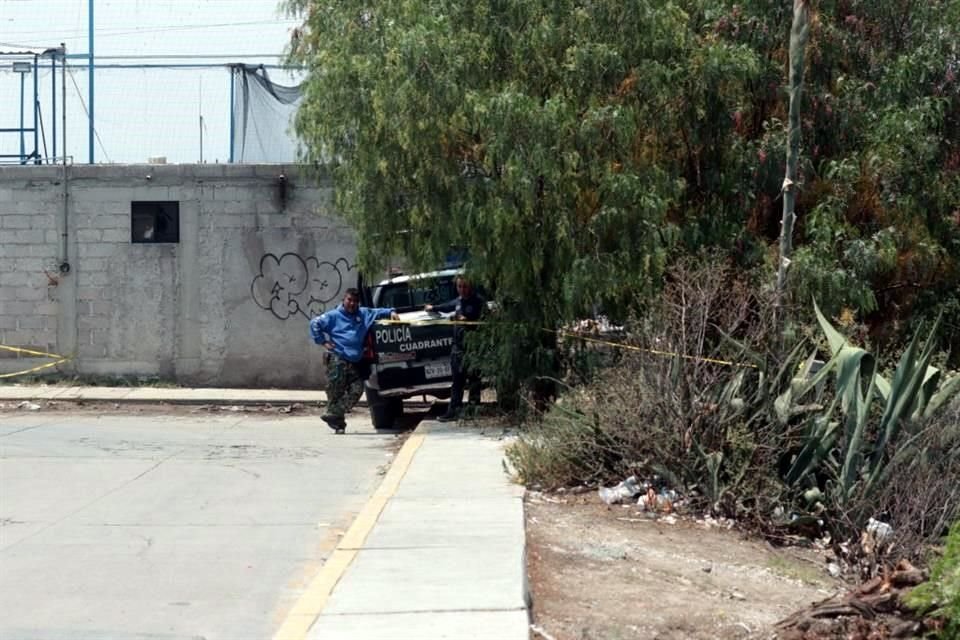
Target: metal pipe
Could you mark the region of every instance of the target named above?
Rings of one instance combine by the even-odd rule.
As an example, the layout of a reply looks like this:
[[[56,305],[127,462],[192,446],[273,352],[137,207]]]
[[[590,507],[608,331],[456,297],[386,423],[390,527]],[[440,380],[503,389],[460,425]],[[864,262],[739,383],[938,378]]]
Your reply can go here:
[[[57,136],[56,89],[56,56],[54,53],[51,57],[51,79],[52,117],[52,156],[54,159],[54,163],[57,155]]]
[[[88,112],[89,116],[88,129],[89,127],[88,136],[89,136],[88,147],[89,163],[93,164],[95,160],[94,155],[95,120],[94,117],[94,0],[88,0],[88,73],[89,77],[88,98]]]
[[[64,53],[63,68],[61,77],[62,127],[63,151],[62,163],[63,173],[62,177],[63,191],[63,228],[61,236],[61,255],[60,272],[66,274],[71,270],[68,258],[68,237],[69,201],[66,132],[66,52],[65,43],[60,43]]]
[[[33,118],[34,140],[34,164],[40,164],[39,143],[39,105],[38,82],[38,57],[35,53],[34,57],[33,74]]]
[[[24,121],[24,105],[25,79],[25,74],[20,72],[20,121],[19,125],[20,143],[20,164],[25,164],[25,158]]]
[[[234,163],[234,146],[235,124],[235,109],[234,105],[235,97],[235,82],[236,68],[234,65],[230,65],[230,95],[229,106],[230,110],[229,129],[229,141],[230,145],[229,156],[229,163]]]

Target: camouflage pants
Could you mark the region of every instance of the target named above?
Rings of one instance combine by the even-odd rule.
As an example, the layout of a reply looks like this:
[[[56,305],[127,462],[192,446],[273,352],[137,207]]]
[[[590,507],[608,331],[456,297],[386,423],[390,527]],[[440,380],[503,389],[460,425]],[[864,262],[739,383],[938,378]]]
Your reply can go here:
[[[364,391],[365,377],[363,364],[350,362],[333,355],[328,355],[326,360],[327,370],[327,413],[335,416],[342,417],[356,405]]]

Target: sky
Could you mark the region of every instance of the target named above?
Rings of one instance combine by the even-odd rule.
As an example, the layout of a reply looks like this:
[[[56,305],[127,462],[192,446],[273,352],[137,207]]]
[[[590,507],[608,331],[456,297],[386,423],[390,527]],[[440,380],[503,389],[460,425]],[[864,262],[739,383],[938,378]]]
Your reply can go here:
[[[94,162],[137,163],[162,155],[171,163],[199,162],[202,142],[204,162],[229,161],[230,76],[225,67],[202,69],[136,69],[108,67],[119,64],[224,64],[234,62],[253,64],[278,64],[296,20],[284,14],[277,0],[92,0],[94,16],[94,49],[96,64],[94,83]],[[88,54],[88,10],[91,0],[0,0],[0,52],[58,47],[63,41],[69,54]],[[72,59],[67,81],[67,153],[78,163],[89,163],[87,106],[88,74],[86,59]],[[12,57],[0,55],[0,129],[20,126],[20,75],[12,71]],[[41,156],[53,156],[52,80],[49,60],[42,60],[37,78],[42,124],[47,144],[39,143]],[[63,155],[61,88],[60,68],[56,75],[57,155]],[[20,150],[19,134],[0,132],[0,154],[17,154]],[[32,127],[33,75],[26,75],[25,126]],[[299,81],[285,69],[269,70],[271,80],[288,86]],[[33,149],[32,134],[28,134],[27,151]],[[203,56],[193,59],[164,56]]]

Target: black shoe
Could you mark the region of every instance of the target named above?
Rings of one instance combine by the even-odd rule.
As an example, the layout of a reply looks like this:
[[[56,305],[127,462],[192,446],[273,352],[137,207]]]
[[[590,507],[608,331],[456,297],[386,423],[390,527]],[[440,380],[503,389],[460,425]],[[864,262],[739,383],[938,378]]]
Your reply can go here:
[[[344,434],[346,423],[344,417],[330,414],[326,414],[320,417],[336,434]]]
[[[449,422],[458,420],[459,416],[457,411],[448,411],[447,412],[438,417],[438,421],[443,422]]]

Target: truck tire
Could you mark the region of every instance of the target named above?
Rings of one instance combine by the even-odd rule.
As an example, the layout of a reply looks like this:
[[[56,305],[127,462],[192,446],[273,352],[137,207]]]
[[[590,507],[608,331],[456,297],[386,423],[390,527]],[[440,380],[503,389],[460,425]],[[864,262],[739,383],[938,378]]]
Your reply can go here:
[[[366,395],[373,427],[378,430],[389,430],[394,428],[396,419],[402,415],[403,411],[403,404],[401,398],[392,398],[380,396],[378,390],[366,387]]]

